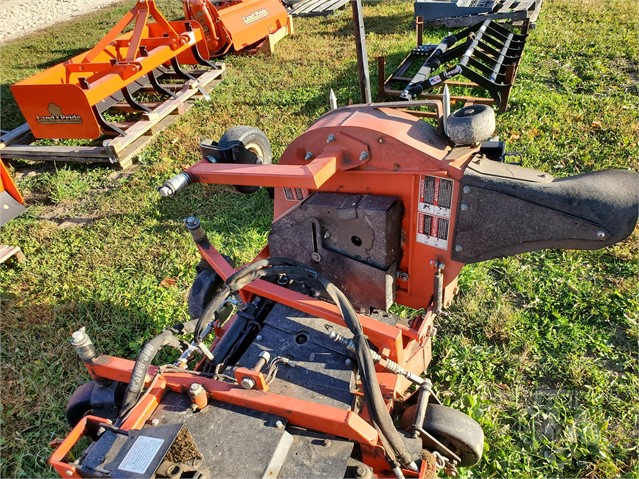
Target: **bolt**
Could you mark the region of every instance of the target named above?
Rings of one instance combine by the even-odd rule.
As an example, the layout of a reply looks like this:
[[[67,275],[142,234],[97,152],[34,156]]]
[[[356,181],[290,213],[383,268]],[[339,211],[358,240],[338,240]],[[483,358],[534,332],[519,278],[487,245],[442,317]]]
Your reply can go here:
[[[190,387],[191,392],[197,392],[201,386],[197,383],[193,383]]]
[[[360,154],[359,159],[361,161],[365,161],[369,159],[369,155],[368,152],[364,151],[363,150]]]
[[[596,234],[599,239],[603,239],[607,236],[606,235],[605,231],[601,230],[598,230]]]
[[[399,271],[397,275],[398,279],[405,282],[409,280],[409,276],[408,273]]]
[[[249,390],[254,388],[255,386],[255,380],[249,377],[244,377],[241,381],[241,386],[245,389]]]
[[[289,279],[286,275],[282,275],[278,278],[277,283],[278,285],[283,286],[288,284]]]
[[[255,339],[255,340],[259,342],[260,340],[261,342],[263,338],[262,335],[257,335]]]
[[[385,140],[381,137],[379,138],[378,139],[378,143],[382,144],[384,141]]]
[[[367,468],[363,466],[358,466],[355,471],[355,473],[356,477],[361,478],[362,478],[366,477],[367,473]]]
[[[455,251],[458,252],[462,251],[463,249],[462,245],[458,244],[455,247]]]
[[[155,418],[153,420],[152,418],[151,424],[152,426],[156,426],[160,423],[159,419]]]
[[[330,143],[336,140],[336,139],[335,135],[331,134],[329,134],[326,141],[328,143]]]
[[[466,203],[462,203],[461,206],[460,205],[462,211],[466,211],[470,208],[469,207]]]
[[[285,425],[281,420],[277,420],[275,423],[275,427],[279,429],[283,429],[285,426]]]
[[[331,445],[331,441],[329,439],[325,439],[322,441],[322,445],[325,447],[329,447]]]
[[[65,475],[70,476],[74,475],[73,474],[73,471],[67,469],[65,472]]]
[[[330,237],[330,233],[329,232],[325,232],[323,236],[324,239],[328,239]]]
[[[309,152],[306,152],[305,157],[304,155],[304,160],[309,161],[311,161],[314,157],[313,153]]]
[[[352,360],[350,359],[346,359],[345,361],[345,365],[347,366],[351,366],[352,362]]]
[[[311,255],[311,259],[314,261],[319,263],[321,260],[322,259],[320,254],[316,252],[313,252]]]
[[[470,193],[471,189],[471,187],[469,186],[464,186],[463,189],[463,193]]]
[[[106,458],[103,456],[99,456],[97,460],[98,460],[98,463],[102,463],[104,462]]]

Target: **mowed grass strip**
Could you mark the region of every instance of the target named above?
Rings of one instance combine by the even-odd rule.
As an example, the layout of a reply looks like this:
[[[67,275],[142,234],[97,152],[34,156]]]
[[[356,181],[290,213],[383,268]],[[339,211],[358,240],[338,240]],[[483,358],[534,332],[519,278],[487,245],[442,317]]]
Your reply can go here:
[[[140,157],[138,168],[128,176],[112,175],[108,168],[58,165],[58,170],[21,177],[19,184],[31,208],[0,230],[0,243],[21,245],[28,259],[24,265],[0,268],[1,306],[2,421],[0,471],[1,477],[38,477],[55,475],[46,464],[51,440],[68,432],[62,413],[68,397],[88,377],[67,340],[71,331],[85,325],[101,352],[133,359],[143,342],[169,324],[187,319],[186,296],[199,258],[181,220],[194,213],[200,217],[213,243],[239,263],[250,260],[265,243],[273,209],[265,191],[247,197],[225,187],[194,186],[172,201],[159,198],[155,189],[167,178],[198,159],[197,143],[205,137],[217,139],[232,125],[256,125],[269,135],[276,157],[327,108],[329,88],[334,88],[340,105],[358,100],[356,65],[349,10],[324,18],[296,19],[296,36],[282,40],[273,55],[227,57],[228,78],[213,93],[211,103],[201,103],[160,135]],[[638,414],[637,234],[618,246],[595,252],[543,251],[466,267],[460,277],[461,293],[447,316],[439,322],[430,376],[444,401],[475,417],[485,430],[487,446],[481,464],[462,472],[463,477],[638,477],[636,422]],[[637,156],[637,3],[632,1],[546,0],[537,28],[531,33],[508,112],[498,118],[498,132],[512,150],[524,154],[524,164],[561,177],[606,168],[635,168]],[[13,128],[22,122],[7,86],[93,46],[131,5],[126,3],[1,47],[2,77],[2,129]],[[414,44],[412,3],[391,1],[364,5],[373,85],[376,81],[375,55],[386,55],[391,66],[397,64]],[[173,18],[181,17],[179,2],[162,0],[159,6]],[[427,41],[438,41],[447,31],[428,32]]]

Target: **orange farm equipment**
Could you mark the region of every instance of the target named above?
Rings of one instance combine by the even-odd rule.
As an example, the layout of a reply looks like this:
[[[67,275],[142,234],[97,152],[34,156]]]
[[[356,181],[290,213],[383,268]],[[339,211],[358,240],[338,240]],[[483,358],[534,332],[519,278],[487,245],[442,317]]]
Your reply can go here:
[[[230,50],[239,51],[262,42],[278,32],[284,36],[292,27],[285,9],[279,0],[243,0],[214,3],[207,0],[184,0],[186,19],[179,21],[167,21],[158,10],[154,0],[136,0],[136,4],[94,48],[12,86],[11,90],[35,138],[75,139],[95,139],[103,135],[123,135],[130,125],[106,120],[103,114],[112,107],[119,106],[118,112],[132,111],[149,116],[157,115],[161,101],[150,105],[133,97],[134,92],[150,92],[165,100],[175,99],[183,89],[202,89],[202,76],[207,69],[222,70],[222,66],[209,60]],[[182,67],[196,65],[200,70]],[[132,31],[123,33],[131,23]]]
[[[3,162],[0,159],[0,226],[6,223],[20,214],[26,209],[24,205],[24,200],[18,189],[10,176],[8,171]]]
[[[457,276],[464,264],[545,248],[599,249],[628,237],[636,225],[639,174],[614,169],[557,180],[544,173],[503,162],[500,145],[478,143],[474,137],[464,146],[455,146],[433,126],[398,106],[436,106],[441,117],[441,103],[412,102],[345,107],[329,112],[289,145],[277,165],[272,164],[269,142],[259,129],[235,126],[217,142],[202,142],[202,160],[166,182],[159,191],[169,198],[192,183],[227,184],[249,194],[261,186],[274,188],[274,219],[267,245],[253,262],[236,269],[211,244],[199,220],[191,216],[185,223],[202,258],[187,302],[191,321],[168,328],[146,343],[135,361],[99,354],[84,328],[73,333],[72,342],[93,380],[77,389],[65,412],[73,429],[49,460],[61,477],[133,477],[312,478],[433,477],[440,468],[451,474],[480,460],[484,445],[483,429],[472,418],[439,402],[436,385],[426,378],[439,316],[457,291]],[[447,118],[448,128],[478,129],[475,117],[487,111],[476,106]],[[177,348],[180,356],[172,364],[152,365],[160,348]],[[410,318],[399,317],[388,311],[393,302],[419,310]],[[89,445],[69,455],[81,438],[92,439]]]

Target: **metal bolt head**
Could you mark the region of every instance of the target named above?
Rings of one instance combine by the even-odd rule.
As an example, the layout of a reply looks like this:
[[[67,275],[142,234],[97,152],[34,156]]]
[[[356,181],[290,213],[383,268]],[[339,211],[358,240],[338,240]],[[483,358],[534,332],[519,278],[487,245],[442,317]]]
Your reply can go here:
[[[463,249],[462,245],[458,244],[454,246],[456,247],[454,248],[456,252],[459,252],[463,250]]]
[[[462,203],[460,207],[462,211],[466,211],[470,208],[469,207],[466,203]]]
[[[307,161],[311,161],[314,157],[313,153],[311,152],[306,152],[305,157],[304,155],[304,160]]]
[[[316,252],[312,252],[314,253],[311,253],[311,259],[314,261],[319,263],[321,260],[322,259],[320,254]]]
[[[382,144],[384,141],[385,140],[381,137],[379,138],[378,139],[378,143]]]
[[[352,360],[350,359],[346,359],[345,361],[345,365],[348,366],[350,366],[352,364]]]
[[[257,335],[255,339],[255,340],[259,342],[260,340],[261,342],[263,338],[262,335]]]
[[[602,239],[606,238],[606,236],[607,236],[605,232],[606,231],[600,230],[596,232],[597,238]]]
[[[244,377],[241,381],[241,385],[243,388],[248,390],[253,389],[254,385],[255,387],[255,382],[252,378],[248,377]]]
[[[408,273],[404,272],[399,272],[397,276],[399,280],[403,281],[405,282],[409,280],[409,276]]]
[[[471,187],[469,186],[464,186],[463,189],[463,193],[470,193],[471,189]]]
[[[336,140],[336,139],[335,135],[331,134],[329,134],[326,141],[328,143],[330,143]]]
[[[200,384],[196,383],[193,383],[190,387],[190,391],[193,392],[197,392],[200,388],[201,387]]]
[[[74,475],[72,474],[74,473],[70,470],[66,470],[65,473],[65,475],[70,476]]]
[[[275,423],[275,427],[279,429],[283,429],[285,426],[285,425],[281,420],[277,420]]]
[[[322,441],[322,445],[325,447],[329,447],[331,445],[331,441],[329,439],[325,439]]]
[[[361,478],[362,478],[366,477],[367,469],[366,467],[362,466],[358,466],[355,471],[355,473],[356,477]]]
[[[360,154],[359,159],[360,161],[364,161],[370,158],[368,152],[364,151],[363,150]]]
[[[330,233],[329,232],[325,232],[323,236],[324,239],[328,239],[330,237]]]
[[[159,419],[155,418],[153,420],[152,418],[151,425],[156,426],[160,423]]]

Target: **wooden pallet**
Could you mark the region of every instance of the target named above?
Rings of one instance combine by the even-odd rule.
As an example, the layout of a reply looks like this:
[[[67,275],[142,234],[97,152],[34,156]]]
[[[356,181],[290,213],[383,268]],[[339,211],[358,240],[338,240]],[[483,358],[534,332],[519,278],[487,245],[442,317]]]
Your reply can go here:
[[[124,130],[123,134],[103,141],[102,146],[64,146],[60,145],[46,146],[32,144],[36,141],[26,123],[0,137],[0,159],[18,159],[44,161],[62,161],[88,163],[109,163],[124,169],[131,165],[134,157],[152,140],[155,134],[165,128],[192,107],[195,99],[208,99],[208,93],[223,80],[226,72],[225,64],[219,64],[219,69],[205,71],[194,80],[188,80],[176,94],[175,98],[154,104],[151,112],[142,114],[138,120],[129,124],[117,124]],[[128,106],[122,106],[123,111]]]
[[[424,24],[433,27],[460,28],[474,25],[485,20],[506,21],[518,25],[524,22],[533,27],[538,18],[542,6],[543,0],[497,0],[494,5],[491,11],[484,13],[480,13],[471,15],[449,16],[444,18],[430,19],[424,19]],[[459,1],[456,4],[463,7],[469,0]]]
[[[20,247],[0,244],[0,264],[2,264],[14,257],[16,261],[20,263],[24,262],[26,259]]]
[[[294,17],[326,16],[345,6],[350,0],[303,0],[302,2],[296,3],[290,11],[290,15]]]

